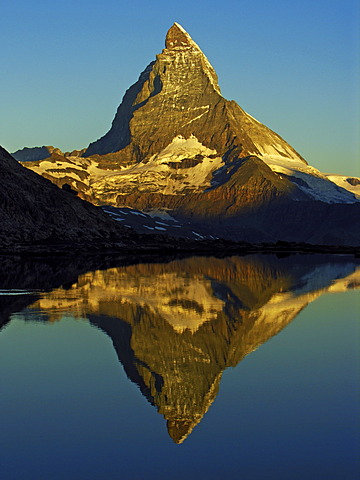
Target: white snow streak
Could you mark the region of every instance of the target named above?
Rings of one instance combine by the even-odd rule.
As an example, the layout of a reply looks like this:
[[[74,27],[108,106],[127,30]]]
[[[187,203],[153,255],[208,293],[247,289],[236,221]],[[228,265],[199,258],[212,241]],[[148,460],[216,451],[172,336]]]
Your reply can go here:
[[[209,106],[207,106],[207,109],[202,113],[196,117],[192,119],[183,125],[182,126],[181,128],[185,126],[190,124],[200,118],[207,113],[208,113],[209,109]]]

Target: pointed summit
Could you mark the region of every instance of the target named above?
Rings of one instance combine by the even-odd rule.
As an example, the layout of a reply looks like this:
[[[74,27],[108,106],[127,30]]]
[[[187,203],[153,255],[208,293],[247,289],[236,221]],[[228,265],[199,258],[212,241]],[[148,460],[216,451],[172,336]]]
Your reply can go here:
[[[181,25],[175,22],[172,27],[168,31],[166,37],[165,43],[166,49],[181,49],[195,47],[198,49],[200,49],[190,36]]]
[[[154,155],[158,154],[172,143],[173,139],[180,136],[186,139],[194,135],[202,145],[215,151],[221,157],[228,159],[252,155],[273,154],[305,162],[283,139],[246,113],[235,102],[224,99],[221,94],[216,73],[203,52],[181,25],[175,22],[167,32],[165,43],[166,48],[156,56],[156,61],[150,63],[140,76],[138,81],[127,91],[117,112],[111,128],[108,133],[95,142],[90,144],[84,156],[101,155],[117,152],[121,162],[146,162]]]

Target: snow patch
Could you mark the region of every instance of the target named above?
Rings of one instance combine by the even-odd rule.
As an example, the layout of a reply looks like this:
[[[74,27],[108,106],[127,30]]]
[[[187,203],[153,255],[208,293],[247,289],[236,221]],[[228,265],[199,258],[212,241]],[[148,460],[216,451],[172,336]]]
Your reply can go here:
[[[247,112],[245,112],[248,117],[249,117],[257,123],[261,125],[263,124],[260,122],[255,118]]]
[[[147,217],[147,215],[142,213],[138,211],[130,211],[129,213],[133,214],[134,215],[145,217]]]
[[[17,295],[29,295],[35,292],[35,291],[24,290],[18,289],[0,289],[0,296],[7,296],[12,295],[10,296]]]
[[[186,31],[179,23],[175,22],[174,21],[174,25],[178,27],[183,33],[189,36]]]
[[[360,178],[356,177],[333,174],[329,174],[325,173],[323,175],[329,180],[334,183],[340,187],[349,191],[353,193],[356,197],[356,198],[360,200]],[[353,185],[349,182],[348,183],[348,179],[355,179],[355,180],[357,184]]]
[[[355,203],[357,200],[353,193],[341,185],[341,187],[336,184],[314,167],[307,165],[299,159],[295,159],[286,158],[280,155],[274,155],[266,154],[260,158],[277,174],[287,177],[294,177],[294,183],[305,193],[314,199],[327,203]],[[297,178],[299,181],[295,182]]]
[[[294,152],[289,148],[281,144],[277,143],[262,145],[254,143],[254,144],[259,151],[261,155],[267,158],[273,158],[276,162],[276,159],[282,159],[288,162],[292,162],[293,161],[297,164],[303,166],[307,164]]]
[[[149,193],[154,192],[169,195],[179,195],[203,190],[211,186],[212,173],[220,168],[223,164],[222,158],[217,156],[217,152],[201,144],[193,134],[188,138],[178,135],[163,150],[146,161],[138,163],[120,171],[106,172],[102,178],[92,183],[92,188],[98,193],[103,189],[107,194],[109,199],[108,191],[113,191],[114,196],[119,194],[119,187],[122,192],[129,193],[133,191]],[[178,163],[190,159],[198,159],[194,166],[183,164],[176,170],[171,164]]]
[[[170,221],[179,223],[177,222],[179,221],[175,219],[166,212],[167,211],[161,210],[149,210],[151,211],[146,211],[146,214],[154,218],[161,218],[161,219]],[[155,223],[159,223],[161,222],[157,222]]]
[[[172,142],[159,153],[153,156],[150,160],[155,160],[158,162],[167,161],[171,159],[171,161],[181,161],[182,159],[191,157],[200,154],[205,156],[217,154],[216,150],[213,150],[201,144],[196,137],[197,136],[191,135],[187,139],[180,135],[173,138]]]

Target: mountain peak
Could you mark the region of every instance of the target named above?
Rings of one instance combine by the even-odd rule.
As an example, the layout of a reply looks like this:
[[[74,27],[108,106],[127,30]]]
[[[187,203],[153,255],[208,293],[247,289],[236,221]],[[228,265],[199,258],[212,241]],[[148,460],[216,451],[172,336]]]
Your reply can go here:
[[[165,43],[166,49],[181,49],[193,47],[200,49],[183,27],[179,24],[176,21],[168,31],[166,37]]]

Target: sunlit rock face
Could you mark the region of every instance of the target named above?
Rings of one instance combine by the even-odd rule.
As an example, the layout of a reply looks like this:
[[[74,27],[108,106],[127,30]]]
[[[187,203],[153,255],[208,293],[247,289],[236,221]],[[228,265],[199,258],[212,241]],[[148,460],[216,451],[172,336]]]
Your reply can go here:
[[[153,154],[158,154],[178,135],[188,138],[193,135],[205,146],[215,151],[219,156],[239,154],[243,157],[260,152],[256,145],[275,145],[283,152],[285,157],[297,159],[301,158],[292,148],[277,135],[245,113],[236,103],[225,100],[221,95],[216,73],[199,47],[179,24],[175,23],[166,34],[165,49],[156,58],[155,62],[151,62],[141,75],[137,83],[128,90],[119,108],[110,131],[104,137],[90,145],[84,156],[117,152],[125,148],[124,155],[128,155],[128,159],[139,162],[149,159]]]
[[[223,259],[198,257],[162,263],[142,264],[93,271],[74,278],[66,286],[41,295],[40,299],[31,306],[26,315],[32,319],[32,312],[47,312],[47,321],[56,321],[69,314],[79,318],[88,318],[92,324],[108,334],[129,378],[136,383],[146,398],[166,419],[169,434],[176,443],[181,443],[202,418],[217,395],[222,373],[226,368],[237,365],[243,358],[280,331],[308,304],[323,293],[346,290],[360,285],[359,271],[351,260],[341,259],[329,261],[325,257],[303,256],[283,258],[249,256],[251,257],[231,257]]]

